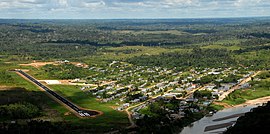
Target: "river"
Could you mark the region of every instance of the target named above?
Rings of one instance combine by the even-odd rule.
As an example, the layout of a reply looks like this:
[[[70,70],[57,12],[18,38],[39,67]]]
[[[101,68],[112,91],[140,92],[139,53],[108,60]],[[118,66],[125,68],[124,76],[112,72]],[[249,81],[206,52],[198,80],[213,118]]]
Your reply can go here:
[[[219,111],[212,116],[208,117],[205,117],[193,123],[189,126],[185,127],[180,133],[181,134],[218,134],[223,133],[226,129],[227,126],[230,126],[235,123],[235,122],[239,117],[237,116],[240,116],[247,112],[248,112],[253,108],[258,107],[258,105],[250,105],[246,106],[242,106],[233,108],[230,108]]]

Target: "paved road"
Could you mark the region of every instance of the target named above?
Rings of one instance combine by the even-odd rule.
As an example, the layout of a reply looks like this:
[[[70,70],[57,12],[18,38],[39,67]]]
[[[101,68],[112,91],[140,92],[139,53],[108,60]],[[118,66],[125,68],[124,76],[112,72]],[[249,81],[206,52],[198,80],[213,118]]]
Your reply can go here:
[[[19,73],[34,83],[38,86],[43,89],[48,93],[67,106],[73,110],[79,115],[82,117],[84,117],[93,116],[98,114],[98,112],[92,111],[90,111],[84,110],[80,108],[68,100],[61,96],[44,85],[37,80],[33,77],[24,72],[25,71],[19,70],[15,70]]]

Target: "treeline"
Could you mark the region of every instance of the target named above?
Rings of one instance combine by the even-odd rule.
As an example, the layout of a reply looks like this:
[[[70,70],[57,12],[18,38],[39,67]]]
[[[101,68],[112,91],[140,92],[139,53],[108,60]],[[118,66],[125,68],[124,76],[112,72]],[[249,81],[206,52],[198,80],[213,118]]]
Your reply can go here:
[[[47,42],[43,42],[46,43],[52,43],[67,44],[72,44],[72,43],[84,45],[96,46],[97,47],[107,46],[120,47],[121,45],[122,44],[112,43],[106,43],[104,44],[100,43],[87,40],[55,40],[53,41],[51,40]]]
[[[0,53],[5,54],[13,55],[17,55],[21,57],[28,57],[28,59],[32,58],[32,60],[52,59],[73,58],[82,57],[95,54],[97,50],[97,48],[93,46],[88,45],[72,44],[26,44],[22,45],[8,44],[4,44],[2,45],[1,46]],[[1,45],[1,40],[0,43]]]
[[[78,124],[70,122],[65,121],[61,122],[46,121],[40,120],[27,120],[29,121],[21,122],[9,123],[5,123],[1,122],[0,125],[0,134],[71,134],[96,133],[105,133],[103,132],[107,130],[98,130],[93,126]],[[109,130],[108,130],[106,131],[111,131]]]
[[[71,126],[66,124],[60,123],[54,123],[46,121],[34,120],[30,120],[32,121],[29,121],[24,124],[17,123],[17,122],[13,124],[11,123],[0,123],[0,133],[3,134],[41,134],[61,134],[72,133],[72,131]]]
[[[30,103],[26,102],[22,102],[20,103],[16,103],[12,104],[2,105],[0,107],[0,116],[1,118],[16,119],[28,119],[36,117],[40,115],[40,109],[36,106]]]
[[[264,45],[262,46],[258,46],[250,47],[242,49],[237,50],[233,51],[237,54],[241,54],[242,53],[255,51],[264,50],[269,50],[270,49],[270,45]]]
[[[177,52],[171,53],[163,53],[159,55],[151,56],[141,56],[128,59],[128,62],[139,65],[154,66],[171,67],[175,67],[184,68],[192,66],[193,67],[221,67],[235,65],[235,61],[230,56],[230,52],[225,49],[206,49],[194,48],[191,53],[175,53]]]
[[[270,38],[270,33],[251,33],[250,35],[255,37],[262,38]]]

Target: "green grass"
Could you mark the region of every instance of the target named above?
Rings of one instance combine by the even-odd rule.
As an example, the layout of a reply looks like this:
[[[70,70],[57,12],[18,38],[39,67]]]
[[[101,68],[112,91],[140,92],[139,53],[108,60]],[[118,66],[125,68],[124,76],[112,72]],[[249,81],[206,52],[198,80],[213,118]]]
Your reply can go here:
[[[26,80],[14,72],[7,71],[7,75],[10,75],[13,81],[11,81],[8,83],[3,83],[3,80],[0,79],[0,86],[4,86],[4,88],[13,88],[9,90],[5,90],[1,92],[1,97],[3,100],[8,100],[4,98],[8,97],[9,101],[5,103],[20,102],[27,101],[40,106],[43,110],[44,116],[43,116],[39,118],[48,119],[52,121],[62,121],[61,112],[62,114],[68,111],[62,106],[54,101],[45,94],[45,92],[40,91],[37,86]],[[17,68],[17,66],[4,65],[6,66],[0,66],[0,70],[7,70],[7,68],[13,68],[13,67]],[[54,110],[53,115],[49,114]],[[56,108],[59,113],[55,111],[54,111]]]
[[[92,96],[80,90],[80,88],[75,86],[74,86],[52,85],[54,86],[50,86],[53,90],[64,96],[71,101],[81,107],[94,110],[102,111],[103,113],[104,114],[95,118],[85,119],[80,119],[76,117],[73,116],[73,115],[65,117],[66,120],[79,123],[82,124],[99,127],[100,128],[116,128],[128,126],[129,124],[128,120],[127,115],[125,112],[121,112],[117,111],[112,108],[113,104],[107,103],[102,103],[98,101]]]
[[[122,47],[109,47],[105,48],[99,52],[98,53],[97,55],[90,57],[86,58],[87,61],[95,61],[117,60],[121,60],[131,58],[136,56],[149,55],[158,55],[162,53],[178,52],[181,53],[189,52],[189,49],[185,49],[177,48],[171,49],[160,47],[156,47],[138,46],[124,46]],[[125,51],[128,51],[131,50],[133,51],[130,53],[125,53]]]
[[[43,116],[37,118],[41,119],[52,120],[50,121],[59,122],[66,121],[74,125],[82,126],[82,127],[87,129],[87,131],[92,132],[105,132],[125,127],[129,125],[129,121],[125,112],[119,112],[111,108],[112,104],[100,103],[95,98],[88,95],[81,91],[75,86],[50,86],[56,91],[65,96],[76,104],[84,108],[87,108],[104,112],[104,114],[95,118],[81,119],[72,114],[67,116],[63,114],[70,112],[66,108],[53,100],[47,96],[45,92],[39,90],[37,86],[18,75],[14,72],[8,72],[6,73],[12,77],[13,81],[5,84],[0,84],[0,86],[6,86],[10,88],[13,87],[18,87],[25,89],[24,91],[17,90],[13,92],[1,92],[1,98],[5,100],[9,100],[4,97],[14,96],[14,100],[19,101],[32,101],[42,107],[43,111]],[[0,70],[5,71],[5,70],[19,68],[19,66],[12,64],[3,64],[1,65]],[[0,79],[0,83],[4,80]]]
[[[241,89],[237,90],[232,93],[222,101],[224,102],[233,105],[241,104],[245,102],[247,100],[251,100],[263,97],[270,96],[270,79],[266,79],[268,80],[264,80],[257,82],[255,82],[254,86],[253,86],[249,89]]]
[[[208,107],[213,110],[218,110],[218,111],[223,109],[224,107],[225,106],[214,104],[212,104]]]

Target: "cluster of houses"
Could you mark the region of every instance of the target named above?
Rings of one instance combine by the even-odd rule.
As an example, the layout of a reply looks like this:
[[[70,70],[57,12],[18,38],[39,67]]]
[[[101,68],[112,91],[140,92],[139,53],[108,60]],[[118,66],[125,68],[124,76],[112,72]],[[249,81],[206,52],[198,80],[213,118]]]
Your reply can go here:
[[[108,102],[115,101],[119,106],[115,109],[119,110],[123,110],[135,104],[148,100],[156,96],[161,96],[159,98],[170,98],[174,97],[177,98],[183,94],[184,92],[188,92],[201,86],[203,90],[207,90],[211,91],[213,98],[220,96],[234,86],[240,83],[244,78],[248,77],[254,73],[252,72],[248,72],[244,74],[239,73],[241,68],[203,68],[205,69],[196,68],[186,72],[179,71],[175,68],[170,69],[166,68],[158,67],[136,66],[126,63],[117,61],[113,61],[108,67],[92,67],[88,69],[96,73],[96,74],[88,77],[88,83],[93,83],[99,85],[96,87],[83,87],[83,89],[88,91],[99,99],[103,102]],[[229,74],[238,75],[244,76],[235,83],[222,83],[218,86],[213,83],[203,84],[198,83],[202,77],[209,75],[215,75],[220,76],[214,81],[222,82],[222,77],[228,76]],[[140,109],[146,107],[148,103],[143,104],[133,109],[133,117],[137,119],[143,117],[139,113]],[[183,115],[182,111],[186,108],[184,104],[188,104],[188,102],[197,100],[193,98],[190,98],[181,102],[181,109],[177,112],[181,113],[178,115]],[[134,95],[139,94],[135,97],[137,98],[127,99],[130,94]],[[249,84],[244,84],[239,87],[241,88],[245,88],[249,87]],[[202,104],[207,105],[213,100],[207,100]],[[192,109],[195,112],[200,110],[198,109]]]

